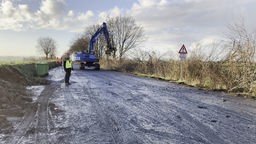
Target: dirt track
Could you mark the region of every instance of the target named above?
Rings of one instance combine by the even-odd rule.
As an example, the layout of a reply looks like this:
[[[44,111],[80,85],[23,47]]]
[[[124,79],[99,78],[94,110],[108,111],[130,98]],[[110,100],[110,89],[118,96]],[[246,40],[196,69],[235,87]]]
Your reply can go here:
[[[16,120],[18,122],[11,134],[0,135],[0,143],[61,143],[111,144],[139,144],[143,143],[148,144],[153,143],[196,144],[200,143],[205,144],[254,144],[256,141],[256,101],[237,97],[233,97],[216,92],[206,92],[192,88],[161,81],[129,75],[111,71],[73,71],[71,78],[71,85],[67,87],[63,84],[64,71],[59,67],[51,71],[48,79],[52,80],[51,84],[45,87],[37,99],[38,106],[37,111],[28,111],[25,117],[21,120]]]

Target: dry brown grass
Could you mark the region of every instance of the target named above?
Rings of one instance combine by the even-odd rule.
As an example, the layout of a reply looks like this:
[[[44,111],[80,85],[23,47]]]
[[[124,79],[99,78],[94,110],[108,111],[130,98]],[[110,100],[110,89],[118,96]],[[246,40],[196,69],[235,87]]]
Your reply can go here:
[[[176,60],[170,60],[166,61],[155,59],[151,59],[147,61],[125,60],[121,63],[116,62],[113,60],[110,61],[109,69],[112,69],[126,72],[143,74],[145,76],[154,77],[174,81],[181,81],[189,85],[204,88],[210,90],[219,90],[234,93],[255,96],[256,92],[256,66],[249,65],[236,63],[224,62],[207,62],[196,59],[190,59],[183,62]],[[181,64],[182,66],[182,75],[181,72]]]

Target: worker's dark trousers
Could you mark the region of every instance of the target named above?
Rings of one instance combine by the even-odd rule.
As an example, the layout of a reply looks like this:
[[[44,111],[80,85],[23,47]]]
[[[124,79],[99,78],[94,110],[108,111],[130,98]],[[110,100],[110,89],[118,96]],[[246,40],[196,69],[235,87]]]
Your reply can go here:
[[[71,69],[66,69],[65,79],[65,83],[69,83],[69,81],[71,73]]]

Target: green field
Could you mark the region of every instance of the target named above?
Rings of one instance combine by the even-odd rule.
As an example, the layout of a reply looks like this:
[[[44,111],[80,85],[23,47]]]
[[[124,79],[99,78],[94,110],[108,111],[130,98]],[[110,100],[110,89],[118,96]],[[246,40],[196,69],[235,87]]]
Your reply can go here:
[[[37,63],[45,62],[54,61],[52,60],[45,60],[44,58],[34,57],[24,57],[8,56],[0,56],[0,65],[9,65],[22,64]]]

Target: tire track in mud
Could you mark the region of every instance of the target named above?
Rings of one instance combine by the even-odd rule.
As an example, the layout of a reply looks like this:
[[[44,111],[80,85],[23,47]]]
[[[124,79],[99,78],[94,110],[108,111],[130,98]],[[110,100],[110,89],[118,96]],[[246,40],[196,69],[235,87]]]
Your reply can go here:
[[[120,143],[124,144],[128,144],[132,143],[135,144],[139,144],[143,142],[132,132],[125,111],[122,110],[122,107],[118,107],[118,105],[116,101],[112,102],[105,98],[111,95],[105,91],[103,87],[101,88],[95,85],[96,87],[93,86],[92,83],[95,84],[94,82],[88,81],[86,85],[85,84],[83,89],[85,94],[88,95],[90,103],[91,103],[92,107],[92,112],[96,114],[95,120],[97,125],[96,128],[100,131],[96,134],[100,136],[101,136],[103,141],[100,143],[107,143],[120,144]]]
[[[158,103],[152,99],[150,99],[150,102],[143,101],[142,99],[134,98],[136,97],[145,95],[142,93],[132,91],[132,93],[128,91],[126,92],[133,96],[133,100],[129,100],[129,104],[126,101],[126,105],[129,105],[131,106],[129,107],[136,107],[139,111],[136,116],[143,116],[142,121],[150,121],[151,125],[156,125],[153,123],[164,124],[168,127],[170,127],[170,123],[172,128],[178,131],[183,135],[176,134],[174,133],[158,131],[151,128],[146,128],[142,126],[137,117],[131,118],[130,122],[138,128],[135,131],[153,135],[157,137],[161,137],[168,140],[187,141],[187,142],[191,141],[208,144],[218,142],[216,143],[221,144],[226,143],[219,137],[218,137],[214,131],[197,120],[192,117],[185,111],[176,107],[171,105],[164,107],[164,108],[157,105]],[[163,111],[163,109],[165,109],[168,108],[168,111]],[[169,120],[169,123],[165,121],[165,120]],[[120,96],[122,94],[115,94]],[[193,129],[193,131],[190,130]]]
[[[122,128],[120,125],[119,119],[117,118],[116,113],[111,112],[112,107],[111,104],[103,102],[101,92],[99,88],[93,88],[89,79],[83,79],[84,76],[78,73],[74,73],[73,75],[75,78],[71,80],[77,81],[77,79],[86,81],[82,83],[72,83],[71,85],[64,88],[65,108],[69,108],[65,113],[66,116],[63,122],[65,126],[59,130],[63,131],[57,134],[57,143],[90,143],[94,144],[99,143],[122,143],[126,141],[129,141],[134,144],[139,143],[137,139],[130,140],[126,140],[123,133]],[[87,109],[84,111],[89,111],[84,113],[81,109]],[[68,133],[63,132],[68,131]]]
[[[116,120],[113,116],[106,112],[107,109],[104,109],[104,106],[101,105],[98,99],[99,95],[97,92],[97,89],[93,88],[92,89],[91,83],[89,80],[87,83],[87,87],[83,87],[83,91],[88,94],[90,103],[92,104],[93,109],[97,115],[97,121],[99,125],[99,126],[104,133],[106,135],[109,135],[110,139],[109,143],[118,144],[122,143],[122,139],[119,137],[117,132],[120,130],[118,126],[118,124]]]
[[[48,123],[48,112],[49,114],[48,105],[49,98],[54,92],[54,88],[57,86],[51,84],[46,86],[38,98],[37,102],[37,109],[36,111],[32,109],[27,109],[25,115],[24,114],[22,121],[18,124],[19,125],[13,129],[14,133],[11,134],[11,137],[6,140],[6,143],[10,144],[14,144],[21,143],[26,139],[28,138],[27,135],[31,133],[35,135],[32,138],[35,143],[49,143],[47,140],[48,136],[48,132],[49,128]],[[36,126],[34,127],[35,122],[36,122]]]
[[[94,123],[87,119],[89,119],[89,118],[87,110],[90,105],[88,99],[89,99],[87,95],[82,95],[84,94],[83,89],[83,84],[75,82],[80,79],[77,73],[72,73],[72,76],[71,85],[65,87],[64,83],[60,93],[62,96],[64,100],[63,110],[64,112],[62,115],[63,118],[61,122],[60,121],[55,129],[56,129],[55,143],[86,143],[90,140],[91,136],[92,135],[88,134],[89,128]]]
[[[36,143],[52,143],[48,140],[50,140],[49,136],[51,127],[50,126],[54,127],[52,126],[54,125],[49,125],[49,122],[52,121],[50,116],[49,115],[49,98],[54,95],[55,90],[60,86],[56,83],[52,82],[51,84],[46,86],[44,90],[42,92],[38,99],[37,119],[37,122],[35,130],[35,139]]]
[[[158,107],[154,104],[147,102],[143,101],[140,101],[140,97],[139,99],[137,98],[142,96],[145,95],[131,90],[133,89],[120,81],[115,81],[114,79],[110,79],[117,85],[119,89],[122,89],[122,91],[126,92],[132,96],[133,98],[128,100],[129,102],[129,105],[126,104],[128,104],[126,101],[125,104],[126,106],[134,107],[134,105],[137,109],[141,110],[140,112],[136,114],[137,116],[142,115],[146,117],[147,117],[147,119],[154,121],[158,121],[167,117],[166,114],[159,110],[160,108]],[[138,123],[138,120],[131,119],[130,122],[137,127],[133,132],[138,134],[138,132],[142,134],[143,137],[143,132],[145,135],[145,133],[153,135],[160,137],[164,137],[170,139],[176,139],[178,138],[183,139],[187,138],[179,135],[171,135],[173,134],[157,131],[152,130],[154,129],[146,129]],[[108,93],[112,93],[110,94],[115,95],[116,98],[121,97],[119,98],[123,98],[120,93],[116,93],[109,90]],[[195,137],[200,140],[197,135],[192,136]],[[178,128],[183,129],[185,129],[181,126]],[[124,98],[123,100],[125,101],[128,99]],[[186,130],[182,130],[185,132],[186,132]],[[150,142],[150,140],[146,140],[149,142]],[[125,85],[122,87],[120,86]],[[113,101],[116,102],[118,101]],[[161,123],[163,122],[158,122]],[[126,87],[126,91],[125,89]]]
[[[82,119],[82,117],[80,113],[73,112],[71,116],[71,114],[67,114],[68,113],[67,110],[64,110],[66,114],[65,114],[65,118],[62,122],[64,127],[57,128],[61,131],[59,131],[63,135],[58,136],[57,141],[56,143],[60,144],[65,143],[71,143],[71,142],[75,143],[79,143],[76,139],[76,135],[79,135],[79,130],[77,126],[75,125],[81,123]],[[75,105],[76,106],[78,107],[81,105],[79,100],[73,96],[73,93],[79,92],[79,89],[73,88],[72,86],[73,84],[69,86],[64,86],[64,92],[65,104],[65,108],[69,108],[76,109]],[[72,76],[74,76],[73,74]]]
[[[178,90],[174,90],[179,87],[174,84],[175,89],[168,89],[164,88],[160,93],[161,94],[160,98],[164,96],[171,96],[167,102],[160,101],[163,109],[173,105],[175,109],[180,109],[186,114],[190,114],[187,116],[192,116],[198,122],[211,129],[213,133],[223,139],[225,143],[251,143],[256,140],[256,137],[252,138],[251,133],[255,133],[253,131],[253,125],[255,125],[255,117],[253,116],[256,111],[240,111],[236,109],[237,105],[234,103],[228,104],[222,101],[223,95],[222,97],[218,96],[216,99],[216,95],[221,93],[213,92],[206,92],[182,86],[184,91]],[[209,98],[212,100],[211,96],[213,96],[214,100],[221,101],[216,103],[210,103],[203,100]],[[234,97],[225,96],[225,100],[230,98],[235,101]],[[206,107],[200,112],[199,106],[201,106]],[[208,118],[206,123],[200,120]],[[151,87],[147,90],[153,90],[154,92],[154,87]],[[214,144],[217,141],[213,139],[211,140]],[[194,93],[198,93],[195,97],[193,95]],[[158,101],[156,97],[151,97]],[[217,121],[216,124],[211,121]],[[227,118],[232,117],[231,120]],[[241,131],[237,131],[238,128]],[[242,136],[244,138],[238,138]],[[211,137],[206,136],[210,139]],[[242,104],[239,108],[243,106]],[[202,116],[202,111],[204,112]],[[249,130],[249,126],[251,127]],[[200,95],[200,97],[197,96]]]
[[[23,140],[22,139],[25,135],[27,131],[32,124],[35,119],[36,112],[32,110],[27,110],[26,114],[24,115],[22,120],[17,127],[14,128],[14,133],[11,134],[11,137],[6,140],[6,143],[9,144],[14,144],[21,143],[19,142]]]
[[[216,135],[226,143],[250,143],[256,140],[256,137],[252,137],[250,136],[253,131],[253,125],[255,125],[255,117],[249,112],[243,113],[239,113],[225,106],[225,101],[224,103],[221,99],[222,103],[220,104],[203,103],[205,102],[200,100],[193,98],[195,97],[190,97],[186,94],[181,94],[180,97],[175,97],[177,98],[172,97],[171,102],[174,106],[182,111],[187,115],[193,118],[197,123],[202,124],[209,129],[211,129],[212,133]],[[209,139],[211,139],[212,143],[216,143],[216,139],[212,139],[212,135],[207,132],[205,136]],[[171,94],[169,90],[160,92],[165,95]],[[168,102],[164,102],[164,107],[169,107]],[[202,91],[198,94],[201,94],[208,98],[207,94],[206,96]],[[236,130],[239,129],[239,131]]]

